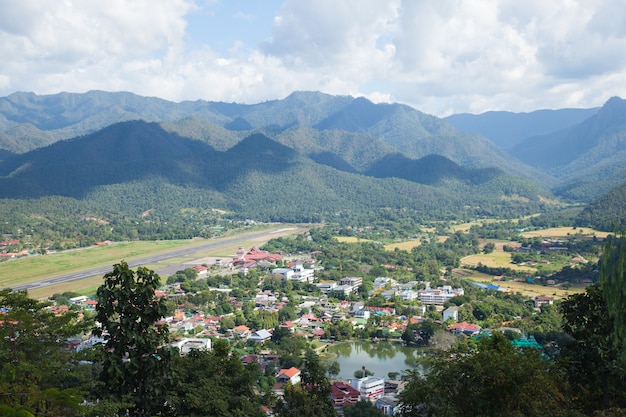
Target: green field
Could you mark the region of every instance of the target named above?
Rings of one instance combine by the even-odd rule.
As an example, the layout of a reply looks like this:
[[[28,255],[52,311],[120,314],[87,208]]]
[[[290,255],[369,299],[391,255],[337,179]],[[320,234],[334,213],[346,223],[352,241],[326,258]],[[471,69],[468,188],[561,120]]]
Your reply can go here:
[[[156,253],[192,245],[196,245],[206,242],[205,240],[178,240],[164,241],[139,241],[116,243],[110,245],[60,252],[46,255],[34,256],[8,261],[0,263],[0,288],[38,280],[44,277],[54,277],[68,272],[85,270],[104,265],[112,265],[123,259],[128,260],[139,256]]]

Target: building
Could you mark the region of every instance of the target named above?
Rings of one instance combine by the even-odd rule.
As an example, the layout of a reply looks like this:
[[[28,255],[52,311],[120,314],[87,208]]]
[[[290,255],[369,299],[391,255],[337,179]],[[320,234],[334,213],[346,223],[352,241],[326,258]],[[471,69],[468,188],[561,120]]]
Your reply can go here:
[[[454,289],[450,286],[443,286],[436,289],[428,288],[420,291],[419,294],[420,302],[425,305],[443,305],[445,302],[454,297],[464,295],[464,291],[462,288],[458,288]]]
[[[443,321],[451,320],[456,322],[457,320],[458,322],[458,311],[459,307],[457,306],[451,306],[449,307],[443,311]]]
[[[460,334],[464,334],[468,336],[472,336],[476,335],[481,331],[481,327],[475,324],[471,324],[466,322],[462,322],[460,323],[456,323],[446,329],[454,334],[458,335]]]
[[[375,403],[376,408],[384,414],[388,416],[394,416],[396,410],[398,405],[398,402],[396,398],[388,396],[384,396],[377,399]]]
[[[303,263],[297,260],[294,264],[293,268],[276,268],[272,270],[272,274],[280,275],[283,281],[294,281],[308,283],[312,283],[314,280],[314,270],[312,269],[304,268]]]
[[[352,387],[359,391],[361,399],[366,400],[372,401],[384,395],[384,388],[385,386],[384,379],[379,377],[369,376],[364,378],[356,379],[350,379]]]
[[[287,369],[281,369],[276,377],[276,381],[283,384],[289,382],[293,385],[298,384],[300,381],[301,375],[301,371],[294,367]]]
[[[346,405],[352,405],[356,404],[359,400],[360,396],[360,392],[351,386],[341,381],[339,381],[332,384],[331,389],[331,399],[335,407],[342,407]]]
[[[200,350],[211,350],[211,339],[190,338],[186,338],[179,341],[172,343],[172,346],[178,348],[181,355],[187,355],[190,351],[195,349]]]

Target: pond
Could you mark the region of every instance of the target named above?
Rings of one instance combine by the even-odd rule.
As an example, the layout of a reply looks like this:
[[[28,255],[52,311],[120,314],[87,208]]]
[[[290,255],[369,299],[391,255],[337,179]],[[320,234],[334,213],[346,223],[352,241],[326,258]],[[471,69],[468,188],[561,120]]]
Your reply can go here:
[[[427,366],[424,361],[425,349],[404,346],[401,342],[382,341],[375,343],[368,341],[351,341],[349,342],[339,342],[328,347],[328,353],[337,355],[336,357],[328,360],[329,362],[336,361],[340,364],[340,372],[336,378],[344,380],[354,377],[354,372],[362,369],[363,365],[368,370],[373,372],[374,376],[388,378],[388,372],[396,372],[400,374],[404,371],[410,369],[424,373]]]

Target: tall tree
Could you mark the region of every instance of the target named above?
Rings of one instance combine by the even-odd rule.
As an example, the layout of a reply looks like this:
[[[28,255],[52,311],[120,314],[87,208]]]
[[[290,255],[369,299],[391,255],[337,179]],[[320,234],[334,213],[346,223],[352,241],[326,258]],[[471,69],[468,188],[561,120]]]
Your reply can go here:
[[[227,342],[218,338],[213,345],[212,352],[193,350],[187,355],[173,359],[173,366],[176,383],[169,396],[169,400],[175,408],[177,415],[189,417],[202,417],[206,416],[223,417],[248,416],[253,417],[262,417],[266,415],[261,407],[261,397],[255,393],[255,384],[260,375],[258,364],[253,364],[244,366],[238,356],[232,353]]]
[[[626,236],[625,232],[621,232],[620,237],[609,238],[605,246],[601,262],[600,273],[600,281],[603,285],[604,291],[604,296],[609,314],[613,321],[615,340],[621,348],[623,365],[626,367]]]
[[[330,384],[325,375],[325,370],[317,353],[309,348],[305,354],[305,366],[301,378],[301,384],[294,386],[288,383],[285,387],[284,398],[278,402],[275,408],[276,415],[280,417],[294,417],[335,416],[337,415],[330,397],[331,391]]]
[[[106,340],[106,347],[103,351],[103,365],[100,377],[105,387],[103,392],[116,402],[129,404],[126,411],[130,416],[149,416],[166,414],[168,410],[166,403],[166,391],[169,379],[169,352],[165,347],[168,341],[168,329],[166,325],[159,326],[155,323],[164,317],[167,311],[165,300],[155,297],[155,291],[160,285],[159,276],[152,271],[142,267],[133,272],[125,261],[113,266],[113,271],[104,275],[104,282],[97,290],[96,320],[102,325],[93,332]]]
[[[604,410],[617,407],[626,407],[626,375],[620,367],[620,349],[614,342],[614,330],[613,321],[608,315],[602,284],[595,284],[587,287],[586,292],[570,295],[560,306],[560,311],[563,316],[563,330],[572,337],[572,341],[562,346],[559,364],[567,373],[571,386],[574,406],[581,410],[587,415],[591,415],[598,410]]]
[[[73,373],[78,366],[77,359],[71,355],[69,351],[62,349],[62,344],[68,337],[80,334],[85,330],[86,321],[79,321],[74,311],[56,315],[52,310],[46,308],[49,304],[29,298],[25,291],[12,292],[10,289],[0,290],[0,371],[0,406],[4,406],[7,411],[12,409],[17,413],[33,412],[38,415],[52,416],[57,415],[70,416],[79,414],[80,397],[68,381],[73,379]]]

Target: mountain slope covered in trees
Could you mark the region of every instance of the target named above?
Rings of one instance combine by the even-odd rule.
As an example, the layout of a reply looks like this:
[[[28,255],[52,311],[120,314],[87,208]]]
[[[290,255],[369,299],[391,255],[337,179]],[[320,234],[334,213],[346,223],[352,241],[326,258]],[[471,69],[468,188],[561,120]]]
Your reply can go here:
[[[261,220],[306,221],[344,210],[362,210],[385,207],[400,208],[404,207],[422,211],[426,217],[466,212],[466,207],[476,207],[483,214],[494,214],[502,211],[511,197],[523,197],[526,202],[517,208],[525,213],[537,209],[547,192],[525,181],[492,169],[487,177],[481,171],[462,168],[442,157],[428,171],[442,170],[437,176],[450,180],[431,186],[432,181],[420,181],[419,175],[411,175],[409,171],[420,169],[410,159],[402,157],[406,168],[404,174],[378,175],[356,173],[322,164],[260,133],[250,135],[222,153],[201,141],[185,138],[165,130],[155,123],[133,121],[113,125],[91,135],[60,142],[23,154],[17,155],[0,163],[0,197],[16,199],[61,196],[89,201],[105,208],[130,210],[136,214],[163,206],[183,208],[196,203],[205,208],[218,208]],[[397,160],[387,162],[383,159],[376,164],[382,172],[386,164],[398,165]],[[481,179],[468,180],[468,176]],[[165,195],[161,190],[170,190]]]

